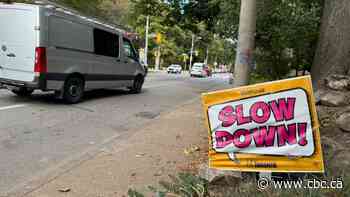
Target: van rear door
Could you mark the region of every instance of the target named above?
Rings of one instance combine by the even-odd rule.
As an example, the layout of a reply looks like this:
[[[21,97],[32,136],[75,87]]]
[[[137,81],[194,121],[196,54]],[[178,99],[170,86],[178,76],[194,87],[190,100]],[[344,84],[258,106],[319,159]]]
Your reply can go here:
[[[4,79],[21,81],[26,82],[33,82],[35,75],[34,71],[35,55],[35,48],[37,44],[37,36],[38,32],[35,28],[38,26],[37,21],[39,9],[37,6],[18,4],[0,4],[0,78]]]

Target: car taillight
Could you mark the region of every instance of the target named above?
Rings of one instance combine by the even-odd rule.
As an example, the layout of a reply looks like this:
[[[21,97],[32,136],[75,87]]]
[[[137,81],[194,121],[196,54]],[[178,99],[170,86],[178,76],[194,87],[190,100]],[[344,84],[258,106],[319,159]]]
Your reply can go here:
[[[46,48],[44,47],[36,47],[35,52],[35,61],[34,72],[41,73],[46,73],[47,71],[47,63]]]

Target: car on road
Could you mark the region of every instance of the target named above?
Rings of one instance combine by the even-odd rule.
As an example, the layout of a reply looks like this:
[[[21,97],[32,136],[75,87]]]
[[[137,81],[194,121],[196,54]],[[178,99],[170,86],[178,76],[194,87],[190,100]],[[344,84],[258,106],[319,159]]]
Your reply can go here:
[[[212,75],[212,73],[210,69],[206,64],[202,63],[194,63],[191,69],[190,74],[191,77],[208,77]]]
[[[180,74],[182,73],[182,69],[181,65],[173,64],[171,65],[167,68],[167,73],[169,74],[171,73]]]
[[[140,64],[138,56],[131,42],[126,36],[125,31],[88,17],[82,16],[71,11],[51,6],[13,3],[9,4],[0,3],[0,84],[4,84],[16,94],[22,96],[30,95],[34,90],[53,91],[68,103],[76,103],[82,100],[85,90],[111,88],[127,87],[134,93],[140,93],[143,85],[146,74],[145,67]]]

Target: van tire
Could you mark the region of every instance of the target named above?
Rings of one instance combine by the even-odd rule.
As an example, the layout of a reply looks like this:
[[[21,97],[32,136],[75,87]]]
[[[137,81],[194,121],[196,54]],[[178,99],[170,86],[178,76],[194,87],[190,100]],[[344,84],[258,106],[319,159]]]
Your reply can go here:
[[[73,76],[68,78],[67,78],[64,85],[63,96],[64,101],[69,104],[74,104],[79,102],[82,100],[84,93],[84,79],[78,76]]]
[[[23,87],[21,87],[17,89],[13,89],[12,92],[18,96],[24,97],[29,96],[33,93],[34,90]]]
[[[136,94],[141,93],[143,84],[144,82],[144,77],[140,75],[139,75],[137,76],[136,76],[134,80],[133,85],[130,89],[130,92],[134,94]]]

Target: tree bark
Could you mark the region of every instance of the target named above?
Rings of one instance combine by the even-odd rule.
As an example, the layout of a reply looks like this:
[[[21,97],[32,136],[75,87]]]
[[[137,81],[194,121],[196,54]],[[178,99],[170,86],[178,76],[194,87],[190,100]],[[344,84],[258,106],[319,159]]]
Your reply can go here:
[[[160,63],[161,59],[161,48],[159,45],[156,53],[155,69],[157,71],[161,70],[160,69],[160,67],[161,61]]]
[[[256,8],[256,0],[241,0],[240,21],[239,28],[238,47],[236,55],[236,59],[234,71],[234,86],[237,87],[247,85],[249,81],[250,68],[253,62],[253,57],[255,45],[256,21],[256,15],[257,17]]]
[[[314,86],[315,90],[321,89],[324,84],[324,79],[328,76],[332,74],[349,74],[350,64],[350,0],[325,0],[323,14],[321,24],[320,36],[317,48],[313,65],[311,71]]]

